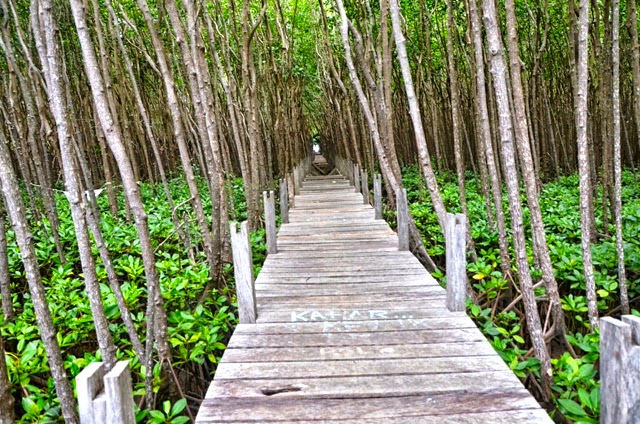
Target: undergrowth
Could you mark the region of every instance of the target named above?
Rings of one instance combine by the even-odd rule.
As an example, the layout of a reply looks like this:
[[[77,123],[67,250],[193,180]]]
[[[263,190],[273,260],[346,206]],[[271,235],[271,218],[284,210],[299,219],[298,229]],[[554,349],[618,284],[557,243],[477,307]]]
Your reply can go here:
[[[582,260],[578,176],[572,175],[544,184],[539,198],[551,257],[569,332],[568,339],[577,354],[575,358],[557,342],[551,344],[553,375],[552,388],[555,406],[567,419],[581,423],[597,423],[600,411],[598,374],[599,334],[589,331]],[[477,304],[468,303],[468,312],[502,358],[520,378],[531,386],[532,380],[539,379],[540,363],[529,353],[530,347],[523,314],[517,307],[505,310],[514,298],[513,284],[501,271],[497,232],[490,227],[485,204],[477,179],[468,174],[466,181],[466,192],[471,230],[478,258],[474,262],[469,255],[467,268],[469,280],[478,296]],[[592,248],[598,299],[598,308],[601,316],[620,314],[615,239],[615,227],[603,228],[602,203],[596,200],[595,211],[597,228],[601,235]],[[634,314],[638,315],[640,292],[640,184],[632,173],[626,171],[623,176],[623,217],[625,258],[629,293]],[[403,169],[403,181],[408,193],[411,212],[421,233],[427,251],[438,265],[444,268],[444,239],[422,177],[416,166]],[[456,176],[445,174],[438,176],[439,188],[448,212],[461,213]],[[528,249],[534,282],[540,281],[540,271],[535,269],[530,234],[528,233]],[[525,225],[529,227],[530,214],[526,206],[526,197],[522,192],[521,199],[524,206]],[[442,270],[434,274],[444,286],[447,280]],[[536,289],[537,298],[545,298],[545,288]],[[505,194],[503,200],[508,221],[508,202]],[[546,311],[548,302],[542,301],[540,310]],[[511,274],[515,276],[515,267],[510,264]],[[390,212],[388,217],[392,219],[394,214]]]

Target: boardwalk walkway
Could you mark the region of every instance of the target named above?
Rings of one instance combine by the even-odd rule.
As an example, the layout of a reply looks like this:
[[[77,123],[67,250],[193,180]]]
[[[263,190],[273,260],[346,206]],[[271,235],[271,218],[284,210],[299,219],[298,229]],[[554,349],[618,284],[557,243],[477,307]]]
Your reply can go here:
[[[552,423],[550,419],[465,314],[449,312],[445,306],[445,292],[410,253],[398,251],[398,238],[383,220],[374,220],[374,211],[342,176],[308,177],[290,212],[290,223],[282,226],[278,235],[278,254],[269,255],[256,281],[258,319],[256,324],[239,325],[229,343],[197,418],[198,423],[230,422],[455,423]]]

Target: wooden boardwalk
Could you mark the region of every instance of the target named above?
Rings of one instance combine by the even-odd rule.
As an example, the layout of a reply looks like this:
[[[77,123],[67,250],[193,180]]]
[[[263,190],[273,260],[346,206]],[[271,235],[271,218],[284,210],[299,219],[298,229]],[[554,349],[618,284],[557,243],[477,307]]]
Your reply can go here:
[[[197,423],[232,422],[456,423],[551,423],[550,418],[505,364],[466,314],[449,312],[445,306],[445,292],[410,253],[398,251],[398,238],[383,220],[375,220],[373,210],[342,176],[308,177],[290,212],[290,223],[281,226],[278,236],[278,254],[269,255],[256,281],[258,323],[239,325],[232,337],[197,417]]]

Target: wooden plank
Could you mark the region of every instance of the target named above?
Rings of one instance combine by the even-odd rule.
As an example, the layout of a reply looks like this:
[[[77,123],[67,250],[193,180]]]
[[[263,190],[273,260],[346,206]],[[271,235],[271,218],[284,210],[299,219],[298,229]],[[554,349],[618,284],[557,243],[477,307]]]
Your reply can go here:
[[[310,308],[303,308],[284,311],[280,309],[270,310],[265,308],[261,308],[258,322],[268,323],[266,322],[292,322],[292,320],[300,319],[300,313],[308,312],[301,316],[309,322],[320,322],[329,321],[333,322],[351,320],[359,320],[361,316],[371,313],[369,309],[339,308],[328,307],[313,309],[320,314],[309,314]],[[421,308],[414,309],[406,303],[402,305],[390,305],[384,309],[390,313],[383,317],[378,314],[374,319],[395,319],[437,317],[449,317],[453,314],[444,308],[444,304],[435,304],[425,305]],[[360,316],[353,313],[359,310]]]
[[[496,353],[490,344],[485,341],[475,342],[429,344],[369,346],[361,346],[355,347],[347,346],[269,348],[241,349],[228,348],[225,352],[222,362],[263,362],[266,357],[272,362],[307,361],[312,362],[328,360],[379,359],[441,357],[461,357],[468,356],[470,352],[479,355],[491,355]],[[516,378],[511,372],[511,377]]]
[[[343,276],[335,276],[319,277],[295,275],[281,276],[269,276],[265,273],[260,273],[255,284],[265,284],[276,283],[293,284],[297,283],[310,284],[325,284],[348,283],[361,284],[381,282],[390,283],[400,281],[423,281],[427,284],[432,285],[438,285],[430,276],[426,275],[409,276],[400,274],[391,275],[387,274],[383,276],[378,274],[376,275],[361,275],[345,277]]]
[[[418,329],[427,330],[437,330],[467,328],[478,328],[469,317],[451,317],[441,318],[400,318],[392,320],[374,319],[359,321],[355,320],[351,321],[323,322],[313,322],[273,323],[246,325],[240,324],[233,334],[259,334],[263,335],[272,334],[302,334],[335,333],[383,332],[414,330]],[[305,319],[311,316],[316,311],[307,311],[297,314]],[[383,311],[384,315],[388,315],[388,311]]]
[[[426,302],[433,298],[441,299],[446,297],[445,291],[433,291],[424,293],[400,293],[394,294],[364,293],[353,295],[347,295],[343,294],[335,295],[304,295],[300,296],[283,293],[281,296],[260,296],[257,300],[258,306],[269,302],[284,305],[290,304],[294,305],[307,303],[311,305],[330,304],[346,304],[362,302],[371,303],[379,302],[382,306],[386,302],[400,302],[414,298],[418,298]]]
[[[266,311],[280,310],[285,307],[292,311],[317,310],[319,311],[336,309],[345,310],[349,309],[354,310],[382,310],[381,306],[379,302],[354,301],[350,304],[343,302],[335,302],[333,308],[325,303],[315,304],[308,302],[302,304],[298,303],[283,304],[279,302],[261,302],[259,306],[261,314]],[[419,310],[421,308],[445,308],[446,295],[443,294],[442,298],[430,298],[428,302],[421,300],[417,300],[405,301],[400,304],[385,304],[383,309],[391,311]]]
[[[449,373],[484,371],[505,371],[509,369],[502,359],[495,354],[484,356],[467,356],[462,360],[455,358],[441,357],[408,359],[404,358],[391,359],[323,361],[314,363],[302,362],[277,362],[229,363],[223,362],[217,365],[215,379],[239,379],[250,375],[252,379],[299,378],[321,378],[341,376],[399,375]]]
[[[504,390],[497,388],[489,390],[480,388],[467,390],[425,395],[381,397],[372,402],[370,399],[346,398],[339,399],[285,398],[274,396],[259,398],[234,399],[232,403],[226,398],[207,398],[203,403],[202,411],[198,422],[249,420],[255,422],[267,422],[282,420],[316,420],[320,417],[325,420],[359,420],[364,418],[375,419],[390,417],[397,419],[401,417],[406,418],[430,416],[438,417],[450,414],[478,413],[478,411],[495,412],[509,410],[540,408],[537,403],[526,390]]]
[[[298,420],[292,421],[278,419],[270,422],[303,424],[317,424],[330,423],[353,424],[468,424],[494,424],[517,423],[553,423],[544,410],[539,408],[533,409],[510,410],[472,413],[424,416],[417,415],[410,417],[380,417],[372,419],[363,418],[330,420],[328,419]],[[223,422],[244,423],[256,423],[252,421],[238,420],[240,421],[225,421]],[[207,423],[219,422],[214,420]]]
[[[467,387],[480,386],[484,380],[504,389],[511,388],[521,392],[523,386],[511,371],[480,371],[476,372],[423,373],[361,376],[357,378],[340,376],[301,378],[280,378],[267,380],[261,379],[222,379],[207,393],[207,397],[245,398],[250,397],[259,398],[267,394],[272,396],[276,394],[281,398],[297,398],[304,397],[323,398],[338,397],[361,398],[373,398],[386,395],[399,396],[444,393],[451,391],[465,390]]]
[[[233,348],[282,347],[315,347],[338,346],[377,346],[389,344],[415,344],[438,343],[470,342],[487,340],[477,329],[456,329],[454,330],[411,330],[400,332],[341,333],[303,334],[292,334],[285,338],[278,335],[233,335],[228,345]]]
[[[256,284],[256,290],[257,296],[269,296],[274,293],[279,296],[285,293],[290,293],[293,295],[335,295],[346,294],[344,295],[358,294],[365,290],[369,293],[406,293],[441,292],[443,289],[436,285],[426,285],[420,281],[403,282],[405,281],[395,284],[386,282],[380,283],[373,283],[367,282],[348,284],[314,284],[294,283],[290,284],[268,283],[264,283]]]

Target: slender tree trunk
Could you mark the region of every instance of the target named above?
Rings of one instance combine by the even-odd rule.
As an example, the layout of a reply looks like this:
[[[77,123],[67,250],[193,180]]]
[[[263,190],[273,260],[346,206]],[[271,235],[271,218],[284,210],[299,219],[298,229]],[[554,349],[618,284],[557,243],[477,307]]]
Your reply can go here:
[[[2,297],[3,323],[13,322],[15,318],[12,295],[10,287],[11,279],[9,269],[7,245],[5,226],[6,213],[3,207],[0,210],[0,294]]]
[[[448,34],[446,46],[451,96],[451,104],[454,146],[454,151],[460,203],[463,214],[468,217],[468,213],[465,182],[465,171],[464,154],[462,144],[462,130],[460,98],[458,88],[458,75],[454,55],[454,47],[453,42],[456,32],[453,5],[453,0],[447,0],[447,22]],[[470,220],[466,219],[466,226],[467,248],[472,251],[472,255],[476,260],[477,258],[471,232]],[[408,64],[407,67],[410,71]]]
[[[476,75],[477,85],[477,104],[481,139],[481,149],[485,149],[488,171],[491,182],[491,189],[496,215],[501,261],[501,269],[506,279],[511,273],[511,262],[509,254],[509,244],[506,229],[505,217],[502,200],[502,189],[499,174],[499,170],[495,158],[495,153],[493,148],[489,113],[486,94],[487,86],[485,77],[484,50],[481,33],[482,29],[477,7],[476,0],[469,0],[469,15],[471,22],[475,59],[477,70]]]
[[[535,354],[541,363],[541,373],[545,399],[550,396],[550,387],[552,372],[549,354],[546,347],[532,283],[527,252],[522,210],[513,136],[512,116],[509,104],[507,69],[498,22],[495,4],[495,0],[485,0],[483,4],[484,24],[486,30],[490,56],[490,62],[499,117],[499,122],[502,158],[505,167],[504,172],[509,199],[515,253],[519,280],[525,311],[526,320]]]
[[[15,401],[10,389],[11,387],[7,369],[5,356],[4,341],[0,334],[0,423],[5,424],[13,424],[15,421],[14,405]]]
[[[616,229],[616,244],[618,268],[618,280],[620,291],[620,298],[622,314],[630,314],[625,265],[623,237],[622,210],[622,170],[621,133],[620,88],[620,59],[619,36],[619,0],[613,0],[612,3],[613,12],[612,17],[612,69],[613,73],[612,80],[613,84],[612,91],[613,121],[613,138],[614,180],[614,214]]]
[[[82,50],[86,72],[90,83],[92,95],[105,136],[118,165],[126,196],[133,214],[138,234],[147,283],[148,297],[147,325],[148,329],[154,327],[155,339],[160,360],[165,366],[170,366],[171,356],[171,350],[168,342],[166,318],[155,263],[155,257],[148,226],[147,218],[142,199],[122,137],[118,127],[114,123],[105,93],[104,83],[101,77],[98,63],[80,0],[71,0],[71,7]],[[146,351],[147,362],[152,354],[150,350]]]
[[[580,0],[577,28],[578,49],[577,60],[577,91],[575,109],[575,113],[578,153],[578,165],[580,184],[580,196],[582,247],[583,261],[589,319],[591,327],[594,332],[598,327],[598,313],[595,281],[591,248],[591,239],[592,217],[591,211],[592,197],[591,177],[589,168],[588,135],[587,121],[588,117],[588,62],[589,0]]]
[[[444,231],[446,220],[446,211],[432,167],[428,150],[419,107],[415,93],[411,72],[407,55],[405,38],[402,32],[401,23],[401,14],[398,0],[390,0],[392,24],[398,54],[398,58],[401,68],[411,115],[420,161],[421,168],[424,176],[427,187],[430,193],[432,202],[442,230],[444,235]]]
[[[538,186],[528,130],[527,117],[521,75],[514,0],[505,0],[508,37],[508,47],[511,71],[511,78],[516,128],[515,132],[517,148],[520,160],[527,200],[531,215],[531,222],[534,250],[540,266],[552,309],[556,333],[567,343],[565,339],[566,333],[566,325],[558,288],[554,273],[546,238],[539,200]]]
[[[26,209],[19,188],[19,184],[12,167],[3,131],[0,131],[0,183],[7,209],[21,254],[29,289],[33,302],[36,319],[47,356],[50,371],[55,384],[56,395],[60,401],[61,410],[66,423],[73,424],[79,424],[73,391],[67,377],[61,352],[57,339],[57,332],[54,326],[41,276],[32,235],[29,230],[29,226],[26,215]],[[46,3],[42,6],[47,7]]]
[[[636,4],[638,2],[631,0],[626,0],[627,10],[627,28],[630,36],[632,57],[631,58],[632,68],[633,96],[632,94],[634,116],[636,131],[636,138],[637,146],[640,150],[640,46],[638,36],[637,21],[638,23]]]
[[[111,336],[108,323],[105,315],[97,276],[95,263],[91,249],[91,242],[88,233],[85,214],[86,202],[83,189],[78,180],[78,172],[72,149],[71,134],[67,119],[68,107],[64,102],[62,81],[64,77],[62,73],[60,49],[57,43],[56,24],[54,19],[50,0],[43,0],[45,18],[44,29],[44,35],[47,52],[47,56],[40,59],[43,61],[48,60],[48,87],[51,110],[56,124],[66,188],[65,194],[70,204],[81,264],[99,346],[107,369],[114,367],[116,360],[116,349]]]

